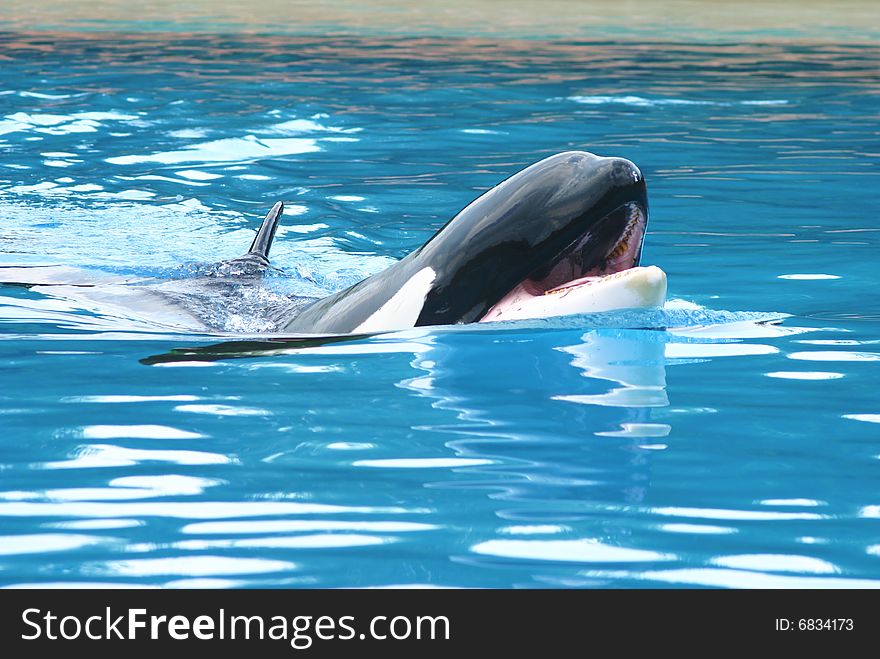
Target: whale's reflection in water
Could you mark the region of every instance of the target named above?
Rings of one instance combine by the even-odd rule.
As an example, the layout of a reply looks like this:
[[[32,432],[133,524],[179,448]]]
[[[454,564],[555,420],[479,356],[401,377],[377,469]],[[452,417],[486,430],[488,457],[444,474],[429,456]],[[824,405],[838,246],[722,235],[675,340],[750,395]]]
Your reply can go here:
[[[346,360],[356,369],[376,367],[390,356],[411,355],[407,363],[385,374],[404,373],[390,384],[428,403],[431,408],[410,416],[408,427],[389,426],[357,441],[334,442],[326,447],[353,457],[345,463],[346,477],[374,489],[377,479],[397,483],[394,496],[407,510],[420,510],[419,528],[449,549],[449,566],[427,568],[420,558],[403,557],[394,572],[466,586],[473,570],[484,580],[486,567],[498,574],[499,584],[574,585],[614,584],[614,571],[632,563],[649,570],[681,560],[675,541],[658,542],[657,529],[669,527],[666,537],[680,539],[683,535],[736,533],[736,529],[716,524],[678,524],[649,505],[653,465],[674,441],[674,419],[682,414],[704,414],[712,410],[675,406],[667,391],[667,370],[714,360],[776,353],[772,339],[805,330],[749,320],[714,325],[686,324],[678,328],[626,329],[607,327],[573,329],[574,323],[547,332],[524,327],[418,329],[371,337],[250,340],[182,348],[141,360],[146,364],[184,364],[241,358],[258,372],[283,371],[300,383],[316,374],[345,368]],[[399,543],[403,535],[391,529],[371,528],[371,540]],[[306,422],[313,432],[324,432],[329,415],[316,415]],[[218,549],[242,544],[220,538],[198,546]],[[584,565],[607,567],[608,578],[584,573]],[[436,511],[456,509],[454,523],[436,516]],[[225,522],[214,533],[244,533]],[[376,394],[391,402],[393,396],[377,384]],[[281,445],[281,461],[295,458]],[[250,538],[251,547],[263,546],[259,538]],[[321,498],[320,488],[312,488],[311,497]]]
[[[427,337],[432,349],[418,354],[412,364],[428,375],[403,381],[401,385],[434,400],[434,406],[455,412],[459,422],[423,429],[455,436],[446,444],[461,458],[489,460],[493,466],[473,468],[486,479],[456,483],[455,487],[487,487],[494,490],[493,500],[523,502],[551,502],[566,519],[598,501],[620,502],[641,500],[647,480],[645,453],[670,430],[668,425],[651,423],[651,408],[669,404],[665,393],[664,333],[633,330],[594,330],[583,334],[578,344],[551,346],[531,335],[498,333],[490,342],[494,358],[475,369],[466,366],[477,362],[472,353],[482,349],[479,342],[451,340],[441,334]],[[545,519],[547,510],[531,513],[519,508],[497,511],[503,519]],[[548,391],[558,392],[549,397],[558,402],[552,415],[546,415]],[[608,453],[618,456],[609,470]],[[590,460],[592,453],[602,454],[602,460]]]
[[[387,468],[447,467],[457,473],[454,479],[429,470],[423,484],[428,490],[471,492],[463,499],[461,517],[472,521],[462,529],[461,551],[450,556],[457,565],[500,570],[522,569],[524,562],[533,564],[530,583],[575,586],[614,582],[579,572],[585,564],[618,566],[637,562],[642,568],[679,559],[675,552],[658,550],[656,530],[670,520],[655,517],[647,503],[651,488],[653,461],[670,446],[676,415],[711,411],[671,407],[666,385],[667,369],[723,358],[776,353],[778,348],[754,339],[773,338],[806,330],[749,322],[672,329],[598,329],[543,333],[520,331],[404,333],[419,376],[402,380],[398,385],[430,401],[432,407],[453,414],[455,419],[413,427],[417,431],[450,438],[444,444],[455,456],[420,465],[417,460],[370,460],[359,464]],[[713,524],[705,533],[736,532]],[[702,533],[702,525],[695,524],[692,533]]]
[[[25,556],[44,543],[58,554],[101,546],[110,559],[85,563],[79,578],[128,583],[147,581],[168,585],[257,585],[281,578],[287,585],[613,585],[636,569],[652,574],[693,565],[682,549],[681,538],[698,534],[735,534],[734,524],[682,519],[651,499],[652,475],[662,454],[674,450],[676,418],[708,412],[677,404],[667,389],[667,375],[683,366],[778,351],[771,339],[803,330],[746,320],[709,326],[696,323],[678,328],[622,329],[569,322],[551,330],[522,326],[427,328],[368,337],[257,337],[209,345],[210,337],[189,337],[195,344],[140,359],[145,366],[180,366],[188,392],[128,396],[93,394],[65,398],[67,405],[131,410],[125,422],[100,420],[77,431],[85,442],[65,456],[32,465],[38,470],[75,475],[78,485],[3,493],[0,514],[10,519],[45,518],[45,532],[27,537],[15,553]],[[168,405],[185,430],[142,416],[146,405]],[[368,562],[373,569],[345,577],[333,565],[350,560]],[[229,396],[226,382],[244,378],[259,388],[245,396]],[[149,471],[101,480],[100,473],[137,464]],[[153,542],[151,527],[176,524],[171,542]],[[242,433],[234,443],[214,441],[221,433]],[[360,411],[345,421],[338,416],[345,405]],[[442,550],[430,557],[417,549],[427,543]],[[168,463],[182,474],[166,473]],[[358,495],[346,495],[339,483]],[[393,415],[403,405],[407,415]]]

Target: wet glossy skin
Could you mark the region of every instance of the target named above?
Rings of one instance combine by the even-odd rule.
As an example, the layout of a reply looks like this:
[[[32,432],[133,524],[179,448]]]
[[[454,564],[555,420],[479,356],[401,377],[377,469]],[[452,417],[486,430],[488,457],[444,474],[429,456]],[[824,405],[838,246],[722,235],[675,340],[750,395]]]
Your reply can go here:
[[[542,278],[557,256],[588,233],[590,237],[579,248],[583,264],[600,263],[619,237],[623,227],[614,217],[605,218],[626,203],[636,203],[647,213],[646,185],[636,165],[621,158],[602,158],[589,153],[572,151],[553,155],[517,173],[471,203],[434,235],[427,243],[390,268],[332,296],[319,300],[283,326],[280,330],[315,333],[347,333],[355,330],[417,273],[430,267],[436,274],[415,325],[422,326],[478,322],[495,303],[527,277]]]

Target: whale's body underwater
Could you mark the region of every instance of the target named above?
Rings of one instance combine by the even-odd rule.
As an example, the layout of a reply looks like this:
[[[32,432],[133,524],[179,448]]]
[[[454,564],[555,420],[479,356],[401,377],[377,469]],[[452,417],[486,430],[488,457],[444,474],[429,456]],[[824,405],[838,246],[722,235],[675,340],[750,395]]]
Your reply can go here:
[[[427,243],[385,270],[323,299],[291,298],[262,313],[273,321],[266,331],[288,335],[329,335],[366,334],[414,327],[525,319],[664,305],[667,277],[658,267],[639,267],[648,216],[646,185],[639,169],[631,161],[574,151],[555,154],[520,171],[476,199],[439,230]],[[215,265],[202,276],[170,281],[129,280],[110,277],[78,277],[74,269],[43,267],[0,267],[0,282],[28,285],[51,296],[88,300],[94,306],[127,308],[171,325],[211,330],[207,311],[213,301],[243,295],[251,282],[256,286],[269,265],[268,254],[284,207],[279,201],[266,216],[247,254]]]

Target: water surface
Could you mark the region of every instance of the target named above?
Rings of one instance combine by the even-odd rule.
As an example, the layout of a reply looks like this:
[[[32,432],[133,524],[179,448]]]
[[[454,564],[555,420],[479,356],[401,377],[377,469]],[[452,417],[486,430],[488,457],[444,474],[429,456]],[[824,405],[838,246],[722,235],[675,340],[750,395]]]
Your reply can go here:
[[[272,255],[288,283],[332,291],[385,266],[419,245],[470,200],[519,168],[559,150],[582,149],[635,160],[647,177],[652,214],[643,260],[667,270],[672,302],[665,318],[585,318],[499,327],[424,329],[325,345],[280,344],[270,351],[217,353],[218,338],[136,329],[116,316],[22,288],[0,289],[0,536],[0,584],[355,586],[422,585],[482,587],[880,586],[877,366],[880,361],[880,310],[876,294],[878,48],[848,40],[686,41],[601,39],[525,40],[462,36],[424,37],[14,31],[0,34],[0,259],[3,263],[64,264],[125,274],[173,278],[182,263],[208,262],[241,254],[270,203],[283,198],[288,209]]]

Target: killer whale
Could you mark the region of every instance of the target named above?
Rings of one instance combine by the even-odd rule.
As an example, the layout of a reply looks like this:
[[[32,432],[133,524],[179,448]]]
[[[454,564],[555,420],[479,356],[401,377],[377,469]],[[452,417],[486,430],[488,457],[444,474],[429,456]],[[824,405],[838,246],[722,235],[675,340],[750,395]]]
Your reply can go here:
[[[282,324],[282,332],[361,333],[420,326],[521,319],[635,307],[662,306],[666,296],[666,276],[658,267],[639,267],[648,216],[646,181],[634,163],[621,158],[604,158],[587,152],[571,151],[550,156],[513,175],[468,205],[422,246],[391,267],[347,289],[313,303]]]
[[[259,331],[290,336],[317,335],[363,335],[412,327],[526,319],[624,308],[661,306],[665,300],[666,277],[660,268],[639,266],[649,213],[644,177],[634,163],[621,158],[607,158],[576,150],[552,155],[516,173],[476,199],[444,225],[424,245],[385,270],[326,298],[293,298],[264,311],[270,320]],[[38,292],[88,302],[97,307],[130,308],[142,317],[159,316],[170,325],[205,331],[216,331],[210,320],[212,307],[235,300],[246,314],[254,296],[245,295],[270,267],[269,252],[283,212],[283,202],[277,202],[266,216],[246,254],[215,264],[200,276],[167,281],[89,275],[81,277],[67,267],[0,268],[0,281],[34,287]]]

